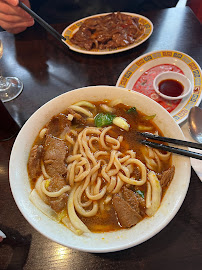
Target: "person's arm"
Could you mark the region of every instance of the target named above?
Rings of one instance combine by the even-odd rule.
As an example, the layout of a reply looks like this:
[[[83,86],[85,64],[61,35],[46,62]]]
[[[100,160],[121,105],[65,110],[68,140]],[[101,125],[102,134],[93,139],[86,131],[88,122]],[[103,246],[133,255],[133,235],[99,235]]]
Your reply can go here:
[[[19,0],[0,0],[0,26],[5,30],[11,33],[15,34],[19,33],[23,31],[28,27],[32,26],[34,23],[34,21],[32,17],[19,7],[18,6]],[[22,0],[23,3],[29,7],[30,7],[30,5],[29,0]]]

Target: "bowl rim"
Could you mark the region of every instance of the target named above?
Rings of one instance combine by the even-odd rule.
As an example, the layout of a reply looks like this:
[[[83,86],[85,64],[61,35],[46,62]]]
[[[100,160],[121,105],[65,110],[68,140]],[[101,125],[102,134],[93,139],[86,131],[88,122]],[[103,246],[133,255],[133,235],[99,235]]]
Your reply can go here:
[[[167,71],[165,72],[160,73],[154,78],[153,82],[153,86],[156,93],[162,97],[169,100],[175,100],[182,99],[188,96],[190,93],[192,89],[191,87],[191,83],[189,79],[184,75],[180,73],[171,71]],[[159,91],[157,83],[158,84],[161,80],[166,79],[168,79],[168,76],[170,75],[169,79],[174,79],[178,81],[182,84],[183,84],[184,88],[184,89],[183,93],[179,96],[174,97],[163,94]]]
[[[92,246],[85,243],[82,247],[80,243],[81,238],[77,239],[75,235],[65,227],[67,236],[71,236],[75,242],[71,242],[66,243],[64,237],[60,238],[55,233],[54,228],[61,229],[61,225],[64,229],[64,226],[50,219],[34,206],[30,206],[31,204],[29,200],[24,200],[23,194],[29,195],[30,188],[23,187],[23,193],[16,188],[18,184],[16,180],[24,181],[22,172],[23,170],[20,165],[18,158],[17,151],[22,151],[22,147],[21,143],[23,143],[26,151],[30,146],[30,144],[23,140],[26,133],[33,122],[39,115],[41,118],[41,112],[46,111],[50,108],[51,105],[56,104],[60,101],[64,101],[68,97],[75,93],[85,94],[88,90],[99,93],[101,89],[108,93],[111,91],[117,91],[124,96],[127,95],[126,92],[130,92],[134,99],[139,97],[145,101],[146,100],[157,107],[156,109],[161,108],[163,114],[167,116],[178,131],[178,136],[183,139],[184,137],[182,131],[178,125],[166,110],[161,105],[142,94],[127,89],[119,88],[121,87],[99,85],[101,86],[92,86],[80,88],[73,90],[58,96],[46,103],[35,112],[26,122],[19,133],[14,143],[11,153],[9,165],[9,180],[12,193],[15,201],[22,214],[25,218],[36,230],[49,239],[62,245],[70,248],[82,251],[96,253],[105,253],[123,250],[140,244],[153,237],[165,227],[166,227],[178,212],[185,198],[189,186],[191,169],[190,160],[183,158],[180,164],[183,163],[183,172],[185,177],[183,180],[183,190],[177,200],[173,203],[172,208],[168,215],[162,220],[155,229],[150,227],[151,231],[145,235],[141,235],[138,240],[130,238],[136,230],[137,225],[139,231],[140,227],[138,224],[130,229],[124,229],[119,231],[118,238],[115,239],[116,233],[111,232],[102,234],[91,233],[91,237],[95,244],[92,241]],[[96,245],[97,238],[104,236],[114,240],[115,242],[114,246],[110,241],[105,243],[100,246]],[[39,226],[38,222],[43,225],[47,223],[51,224],[53,228],[45,229]],[[149,224],[153,222],[156,216],[147,219],[145,223],[149,220]],[[126,242],[119,239],[120,235],[126,237]],[[52,111],[48,114],[56,115]],[[38,134],[39,129],[34,132]],[[45,119],[47,124],[49,119]],[[23,162],[27,159],[23,157]],[[27,209],[32,209],[28,213]],[[72,100],[69,104],[73,104]],[[81,100],[80,96],[78,100]],[[168,202],[169,207],[170,202]]]

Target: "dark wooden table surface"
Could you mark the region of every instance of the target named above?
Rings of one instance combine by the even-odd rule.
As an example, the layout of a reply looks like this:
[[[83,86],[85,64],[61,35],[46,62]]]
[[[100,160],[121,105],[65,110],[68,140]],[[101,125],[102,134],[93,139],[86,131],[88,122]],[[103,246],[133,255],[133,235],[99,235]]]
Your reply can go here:
[[[4,45],[4,54],[0,64],[4,75],[20,77],[24,84],[23,92],[14,100],[6,103],[6,107],[21,127],[29,117],[42,105],[51,99],[67,91],[84,86],[95,85],[115,85],[120,74],[127,65],[137,57],[150,51],[168,49],[178,50],[188,54],[192,57],[202,66],[202,26],[190,9],[186,8],[175,8],[152,12],[144,14],[154,23],[154,31],[151,37],[143,44],[131,50],[118,54],[103,56],[92,56],[79,54],[71,51],[62,44],[55,40],[37,24],[23,33],[15,36],[6,32],[1,32],[0,37]],[[0,244],[0,269],[44,269],[127,269],[200,269],[202,262],[202,184],[192,168],[190,186],[185,201],[174,219],[159,233],[155,237],[140,245],[123,251],[105,254],[94,254],[81,252],[64,247],[47,239],[30,226],[16,206],[10,190],[8,171],[10,153],[15,139],[0,143],[0,229],[7,234],[7,239]],[[70,22],[53,26],[61,32]]]

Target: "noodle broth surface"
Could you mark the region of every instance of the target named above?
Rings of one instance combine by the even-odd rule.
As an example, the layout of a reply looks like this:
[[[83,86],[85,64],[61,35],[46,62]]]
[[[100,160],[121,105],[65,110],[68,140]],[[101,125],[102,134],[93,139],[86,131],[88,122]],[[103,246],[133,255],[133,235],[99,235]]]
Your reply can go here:
[[[32,190],[36,189],[39,177],[43,176],[44,188],[50,193],[57,192],[68,185],[69,189],[61,195],[51,198],[42,192],[41,199],[55,211],[58,221],[63,223],[70,229],[79,234],[82,230],[71,216],[70,209],[74,206],[74,211],[80,221],[92,232],[105,232],[118,230],[125,227],[119,220],[119,215],[114,207],[113,199],[115,195],[122,197],[122,191],[124,187],[136,194],[139,201],[139,221],[148,216],[146,212],[147,203],[146,199],[148,191],[148,172],[154,171],[159,182],[164,172],[168,170],[171,166],[171,155],[165,160],[155,161],[156,153],[139,143],[138,138],[138,132],[145,131],[161,135],[163,135],[153,121],[154,116],[147,116],[136,110],[128,112],[132,108],[121,103],[111,107],[111,101],[91,102],[93,108],[86,106],[80,106],[88,110],[92,116],[87,116],[82,112],[75,112],[82,117],[79,121],[75,115],[72,120],[69,120],[75,111],[72,112],[69,108],[58,116],[53,117],[42,130],[37,137],[32,147],[43,148],[39,156],[39,169],[37,172],[37,177],[33,177],[32,168],[28,162],[28,171]],[[130,156],[131,160],[137,159],[144,165],[147,174],[145,183],[141,185],[131,184],[118,179],[118,175],[111,175],[110,178],[116,177],[116,184],[110,193],[108,190],[111,182],[104,177],[103,167],[107,168],[110,163],[111,157],[113,150],[119,159]],[[48,136],[55,140],[59,144],[63,143],[66,152],[65,159],[65,166],[68,170],[64,173],[57,173],[51,177],[48,172],[48,167],[53,160],[46,161],[47,149],[51,147],[51,143],[47,143]],[[95,118],[100,113],[108,113],[102,106],[103,104],[112,109],[110,113],[114,117],[119,117],[125,120],[129,126],[129,130],[126,130],[114,124],[108,125],[101,127],[96,127],[96,132],[102,133],[105,128],[112,127],[105,133],[105,144],[100,143],[100,140],[93,139],[90,148],[89,137],[94,136]],[[136,181],[141,181],[143,172],[137,164],[129,164],[125,161],[123,169],[119,169],[118,174],[123,175],[127,174]],[[58,119],[59,123],[61,118],[64,118],[68,125],[61,124],[61,130],[54,131],[53,134],[49,133],[51,123]],[[70,180],[72,173],[72,167],[75,166],[76,159],[72,162],[68,162],[68,158],[76,155],[80,155],[80,163],[85,163],[74,171],[74,180]],[[106,140],[106,135],[114,139],[120,143],[120,147],[116,150],[112,143]],[[76,146],[79,136],[82,138],[85,137],[87,141],[83,146]],[[73,190],[80,195],[80,199],[73,198],[73,204],[69,203]],[[99,169],[88,178],[89,174],[98,163],[100,163]],[[150,159],[153,154],[154,163],[148,166],[145,156]],[[90,170],[83,180],[76,181],[86,170]],[[161,197],[161,201],[169,183],[169,182],[164,186],[162,186]],[[54,208],[58,200],[63,207],[56,211]],[[117,169],[115,162],[108,171],[112,173]],[[94,156],[100,151],[108,154],[101,154],[94,162]],[[89,131],[84,135],[80,136],[83,131],[89,128],[92,128],[92,133]],[[93,198],[101,196],[102,190],[104,194],[100,199],[89,199],[88,195]],[[85,152],[85,146],[91,150],[89,153]],[[60,179],[59,184],[54,182],[57,177]],[[118,180],[121,184],[119,189],[115,192],[118,185]],[[81,194],[80,190],[85,187],[86,183],[86,188]],[[86,210],[78,212],[79,207]],[[85,212],[86,216],[80,213]],[[95,214],[88,214],[95,211]],[[90,164],[91,169],[87,168]],[[133,153],[129,154],[131,149]],[[29,161],[32,155],[31,151]],[[42,184],[38,185],[40,189]],[[98,211],[91,210],[95,208]],[[54,148],[51,148],[52,153]],[[162,155],[167,154],[162,152]],[[42,169],[41,164],[44,164]]]

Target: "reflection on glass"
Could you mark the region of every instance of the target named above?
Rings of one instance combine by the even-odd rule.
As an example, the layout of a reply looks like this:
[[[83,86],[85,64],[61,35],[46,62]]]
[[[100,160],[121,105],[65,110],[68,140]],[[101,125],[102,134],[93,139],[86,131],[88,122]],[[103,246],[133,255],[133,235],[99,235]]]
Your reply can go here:
[[[23,83],[16,77],[3,77],[0,71],[0,100],[1,98],[2,102],[6,102],[11,100],[17,97],[21,92],[23,88]],[[0,41],[0,58],[2,57],[3,53],[3,45],[1,39]]]

